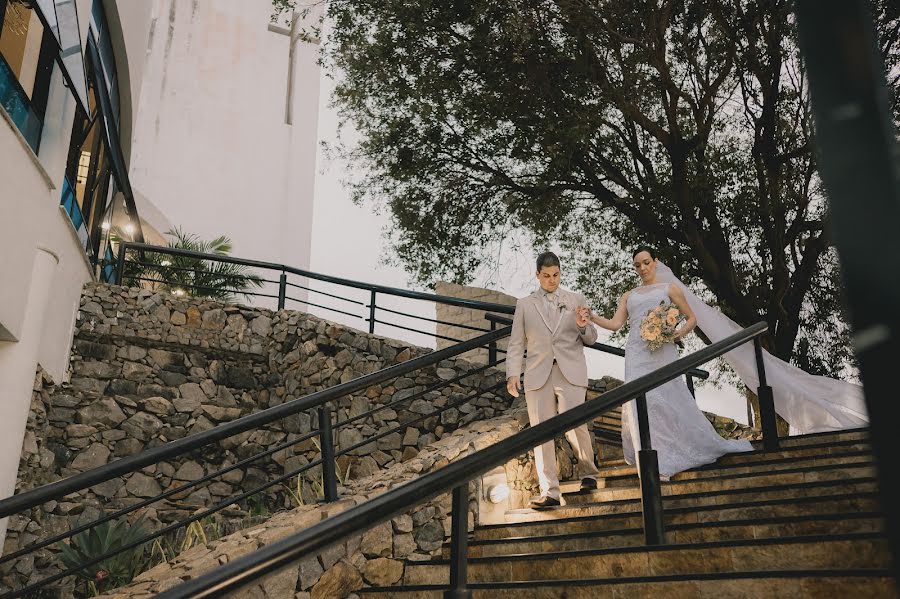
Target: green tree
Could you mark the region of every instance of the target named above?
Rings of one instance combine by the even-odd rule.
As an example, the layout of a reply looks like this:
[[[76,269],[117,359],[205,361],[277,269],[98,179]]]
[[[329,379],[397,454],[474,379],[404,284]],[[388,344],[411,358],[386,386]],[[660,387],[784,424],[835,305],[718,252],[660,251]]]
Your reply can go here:
[[[608,314],[620,293],[634,284],[628,249],[642,241],[657,246],[662,258],[680,277],[744,326],[764,318],[771,328],[766,343],[775,354],[816,373],[839,374],[850,358],[847,324],[841,306],[836,256],[829,231],[829,215],[811,142],[814,131],[789,0],[359,0],[329,3],[324,62],[337,81],[334,103],[360,134],[359,144],[343,150],[365,174],[355,182],[355,200],[387,208],[392,216],[391,238],[397,259],[425,285],[440,279],[468,282],[476,268],[496,256],[512,228],[528,231],[537,247],[558,240],[578,278],[574,283]],[[891,2],[878,0],[874,8],[893,88],[897,91],[898,14]]]
[[[125,266],[125,281],[139,283],[152,289],[191,297],[208,298],[226,302],[234,302],[236,298],[263,286],[263,279],[249,272],[246,266],[216,261],[149,251],[131,251]],[[211,240],[202,240],[196,234],[187,233],[177,227],[164,233],[171,238],[166,247],[223,256],[227,256],[232,250],[231,240],[224,235]],[[115,239],[121,238],[114,234]]]

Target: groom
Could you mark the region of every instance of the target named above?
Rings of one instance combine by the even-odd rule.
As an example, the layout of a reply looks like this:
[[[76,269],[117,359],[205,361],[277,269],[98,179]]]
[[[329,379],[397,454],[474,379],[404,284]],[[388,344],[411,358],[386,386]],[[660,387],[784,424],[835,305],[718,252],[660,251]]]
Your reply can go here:
[[[560,289],[560,261],[553,252],[544,252],[537,257],[537,278],[541,289],[517,301],[506,358],[508,393],[518,398],[520,386],[519,378],[524,369],[524,388],[530,422],[533,426],[584,402],[588,382],[584,346],[594,344],[598,334],[590,322],[586,299],[580,294]],[[554,441],[549,441],[534,449],[541,496],[531,501],[528,507],[542,509],[561,505],[561,498]],[[581,491],[596,489],[598,471],[595,465],[592,438],[585,423],[566,434],[583,472]]]

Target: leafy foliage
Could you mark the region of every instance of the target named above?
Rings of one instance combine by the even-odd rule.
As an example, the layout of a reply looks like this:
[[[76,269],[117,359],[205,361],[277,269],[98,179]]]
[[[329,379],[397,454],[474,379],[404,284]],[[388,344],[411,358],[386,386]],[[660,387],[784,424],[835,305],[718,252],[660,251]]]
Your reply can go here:
[[[225,302],[234,301],[236,297],[263,286],[263,279],[249,272],[246,266],[210,260],[146,251],[142,253],[133,252],[126,263],[125,279],[139,282],[153,289],[190,297],[207,298]],[[226,256],[233,250],[229,237],[221,236],[209,241],[202,240],[197,236],[176,228],[165,233],[172,238],[168,244],[168,248],[189,250],[197,252]]]
[[[83,579],[92,590],[98,593],[129,583],[141,570],[145,560],[146,544],[128,549],[122,549],[146,536],[147,532],[143,527],[143,516],[133,523],[129,523],[124,519],[104,522],[90,529],[74,535],[68,544],[60,542],[58,558],[66,569],[77,569],[76,577]],[[91,566],[81,567],[85,563],[111,552],[119,552]]]
[[[766,343],[774,353],[816,372],[839,374],[851,358],[825,196],[817,172],[808,88],[796,42],[796,30],[789,0],[359,0],[330,2],[324,62],[338,81],[333,102],[362,137],[358,144],[342,149],[363,175],[355,182],[354,199],[389,210],[393,222],[389,234],[397,259],[425,285],[443,279],[466,283],[480,266],[495,259],[512,230],[527,230],[537,249],[555,239],[564,250],[574,284],[608,314],[622,292],[635,284],[628,249],[642,242],[657,246],[662,260],[708,300],[744,326],[765,318],[771,329]],[[876,0],[873,5],[892,91],[898,91],[898,12],[891,2]]]

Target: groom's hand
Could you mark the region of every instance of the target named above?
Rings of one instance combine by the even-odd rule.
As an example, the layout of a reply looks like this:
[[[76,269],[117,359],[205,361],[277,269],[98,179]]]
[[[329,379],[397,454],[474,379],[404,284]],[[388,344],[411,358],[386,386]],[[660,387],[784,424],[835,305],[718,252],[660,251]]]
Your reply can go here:
[[[510,395],[514,397],[519,397],[520,382],[518,376],[512,376],[507,379],[507,389]]]
[[[590,320],[590,309],[586,307],[582,306],[576,309],[576,323],[579,328],[585,328],[589,324]]]

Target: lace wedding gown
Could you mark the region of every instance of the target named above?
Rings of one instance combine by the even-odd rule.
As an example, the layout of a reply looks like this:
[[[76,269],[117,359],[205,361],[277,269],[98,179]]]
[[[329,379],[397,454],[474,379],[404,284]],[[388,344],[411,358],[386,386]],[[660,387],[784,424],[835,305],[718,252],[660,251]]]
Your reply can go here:
[[[646,395],[652,447],[657,453],[660,476],[668,477],[685,470],[713,462],[726,453],[749,451],[753,448],[747,440],[726,440],[719,435],[698,407],[682,376],[650,391]],[[650,351],[640,335],[640,323],[647,312],[663,301],[671,301],[668,295],[669,283],[636,287],[629,295],[627,302],[630,330],[626,345],[625,366],[625,382],[632,381],[679,358],[675,344],[666,344],[655,351]],[[622,413],[622,438],[625,461],[635,465],[635,448],[640,448],[640,442],[635,401],[625,403]]]

